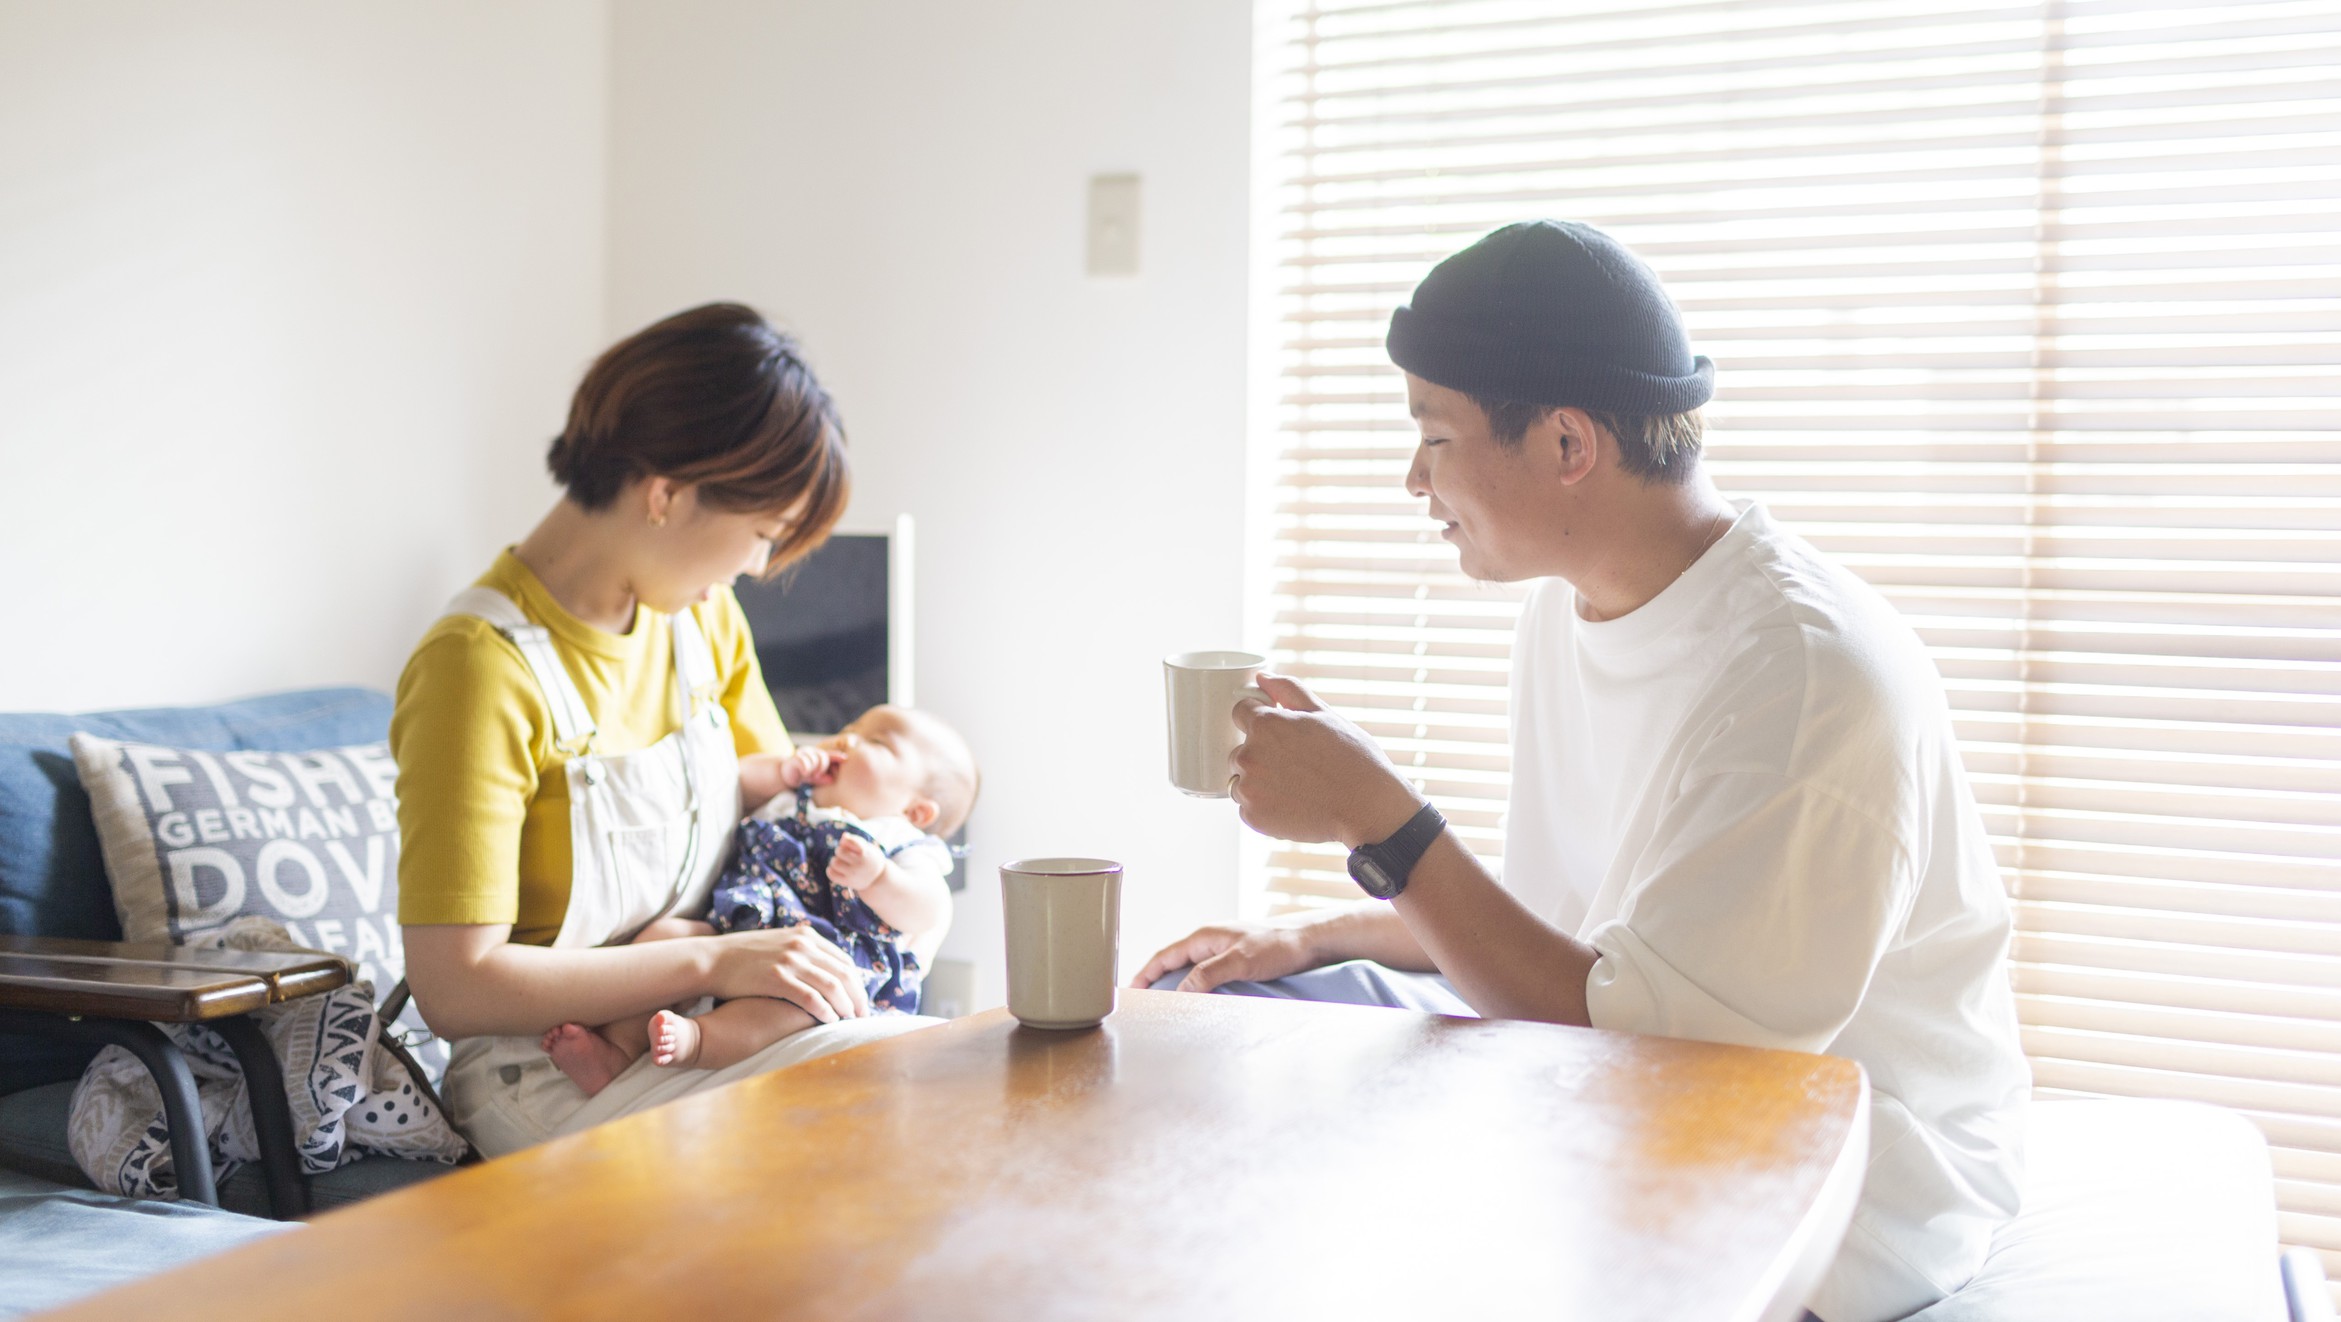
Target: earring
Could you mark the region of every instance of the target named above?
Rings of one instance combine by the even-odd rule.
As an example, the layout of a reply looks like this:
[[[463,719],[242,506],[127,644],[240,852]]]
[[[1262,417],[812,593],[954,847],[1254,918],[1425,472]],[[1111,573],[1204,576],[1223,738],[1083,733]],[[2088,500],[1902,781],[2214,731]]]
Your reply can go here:
[[[667,516],[663,513],[651,515],[649,521],[653,527],[664,527],[667,521]]]

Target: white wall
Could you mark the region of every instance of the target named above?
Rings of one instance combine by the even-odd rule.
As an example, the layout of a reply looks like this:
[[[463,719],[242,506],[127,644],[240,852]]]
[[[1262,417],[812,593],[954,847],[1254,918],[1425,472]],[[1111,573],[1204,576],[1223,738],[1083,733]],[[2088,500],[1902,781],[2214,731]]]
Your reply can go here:
[[[854,516],[920,520],[920,698],[969,732],[988,774],[954,952],[980,961],[979,1002],[999,997],[996,864],[1014,853],[1097,852],[1127,860],[1126,960],[1193,923],[1234,912],[1237,829],[1227,805],[1183,800],[1163,783],[1159,656],[1241,639],[1250,11],[1248,0],[651,0],[315,5],[293,0],[0,0],[0,563],[16,593],[0,633],[0,711],[171,704],[324,683],[388,684],[436,607],[551,500],[540,457],[582,367],[608,338],[699,300],[743,297],[799,331],[847,414],[859,476]],[[1083,276],[1081,239],[1086,178],[1104,170],[1144,176],[1144,274],[1110,282]]]
[[[1126,861],[1125,965],[1192,924],[1236,911],[1237,829],[1229,805],[1183,799],[1165,784],[1159,657],[1242,637],[1250,4],[1245,0],[619,0],[613,30],[610,281],[613,334],[709,298],[742,298],[798,331],[845,414],[857,470],[854,517],[875,521],[908,511],[919,520],[919,699],[966,731],[986,769],[985,796],[972,827],[971,877],[946,953],[979,960],[978,1004],[1000,997],[996,864],[1013,855],[1094,852]],[[1143,274],[1093,281],[1082,274],[1086,178],[1110,170],[1143,176]]]
[[[335,681],[388,685],[435,608],[551,500],[540,459],[578,375],[602,340],[608,9],[582,0],[420,0],[360,5],[258,0],[0,0],[0,561],[12,594],[0,632],[0,711],[183,703]]]

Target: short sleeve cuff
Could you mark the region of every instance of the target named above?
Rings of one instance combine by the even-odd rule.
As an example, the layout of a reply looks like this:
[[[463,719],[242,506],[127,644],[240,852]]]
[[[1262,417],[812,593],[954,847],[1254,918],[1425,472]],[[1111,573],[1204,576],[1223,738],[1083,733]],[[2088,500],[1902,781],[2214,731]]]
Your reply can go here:
[[[890,861],[910,869],[946,877],[953,869],[955,861],[947,844],[933,836],[922,836],[889,854]]]
[[[1780,1035],[1734,1011],[1687,978],[1650,948],[1622,919],[1598,926],[1588,940],[1599,956],[1587,977],[1586,996],[1589,1022],[1594,1028],[1778,1049],[1818,1050],[1821,1044],[1782,1041]]]
[[[517,924],[518,914],[514,896],[508,893],[494,896],[472,896],[437,894],[426,896],[401,894],[397,919],[401,925],[482,925]]]

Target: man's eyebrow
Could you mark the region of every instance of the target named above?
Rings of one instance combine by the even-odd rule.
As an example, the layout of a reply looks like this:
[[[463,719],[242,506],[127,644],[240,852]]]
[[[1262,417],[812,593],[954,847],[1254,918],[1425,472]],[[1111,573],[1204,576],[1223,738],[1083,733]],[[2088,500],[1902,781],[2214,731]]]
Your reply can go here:
[[[1409,400],[1409,417],[1420,421],[1424,413],[1424,402],[1419,400]]]

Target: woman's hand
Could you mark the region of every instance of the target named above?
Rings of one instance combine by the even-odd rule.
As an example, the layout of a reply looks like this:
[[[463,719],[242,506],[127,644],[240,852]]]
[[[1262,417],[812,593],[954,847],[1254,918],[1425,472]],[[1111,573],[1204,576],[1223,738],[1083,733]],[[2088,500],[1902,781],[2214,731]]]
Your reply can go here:
[[[1243,821],[1266,836],[1300,842],[1337,841],[1351,847],[1385,839],[1405,824],[1422,805],[1419,796],[1398,774],[1372,739],[1341,715],[1325,708],[1304,686],[1289,678],[1262,673],[1255,682],[1277,705],[1247,698],[1237,703],[1233,718],[1245,737],[1232,756],[1230,792]]]
[[[714,938],[715,957],[711,993],[720,999],[763,997],[791,1002],[824,1023],[868,1015],[870,1005],[860,972],[844,951],[805,925],[782,929],[742,932]]]
[[[1176,990],[1205,993],[1229,981],[1267,981],[1316,967],[1318,963],[1305,927],[1276,927],[1258,923],[1227,923],[1203,927],[1157,952],[1130,985],[1133,989],[1149,989],[1158,978],[1181,967],[1191,968]]]

